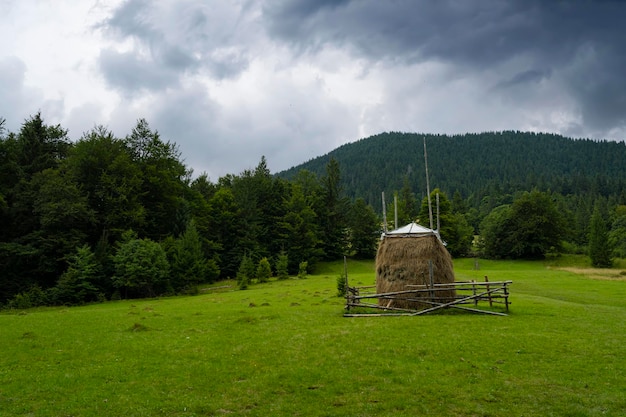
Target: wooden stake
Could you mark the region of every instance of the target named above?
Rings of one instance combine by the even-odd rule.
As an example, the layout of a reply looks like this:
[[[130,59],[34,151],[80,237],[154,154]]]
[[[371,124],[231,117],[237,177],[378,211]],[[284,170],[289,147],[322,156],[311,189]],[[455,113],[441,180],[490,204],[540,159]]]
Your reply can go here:
[[[394,228],[398,229],[397,228],[399,227],[398,222],[398,214],[397,199],[397,195],[394,195]]]
[[[385,194],[383,190],[382,195],[382,200],[383,220],[383,230],[385,234],[387,231],[387,218],[386,211]]]
[[[434,275],[433,264],[432,260],[430,260],[428,261],[429,271],[429,279],[431,291],[430,292],[431,299],[434,299],[435,295],[434,294]]]
[[[486,288],[488,292],[490,288],[490,287],[488,283],[489,281],[488,276],[485,276],[485,282],[487,283]],[[489,302],[490,307],[492,307],[492,297],[490,292],[488,296]]]
[[[433,228],[433,216],[431,199],[430,195],[429,176],[428,169],[427,156],[426,143],[426,139],[424,136],[423,140],[424,146],[424,153],[425,165],[426,177],[427,193],[428,197],[429,215],[430,227],[432,231]]]

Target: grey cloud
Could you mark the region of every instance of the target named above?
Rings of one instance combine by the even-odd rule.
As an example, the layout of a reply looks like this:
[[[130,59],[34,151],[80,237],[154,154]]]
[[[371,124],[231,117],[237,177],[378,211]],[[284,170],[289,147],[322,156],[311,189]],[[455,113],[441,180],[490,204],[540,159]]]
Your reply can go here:
[[[572,92],[580,104],[584,124],[599,132],[617,128],[626,128],[626,77],[626,55],[622,54],[618,55],[611,49],[596,48],[591,51],[579,62],[574,65],[568,75],[571,82],[575,87]]]
[[[551,70],[545,70],[531,69],[514,74],[511,78],[500,82],[495,86],[495,89],[505,89],[511,87],[522,85],[522,86],[529,83],[536,83],[541,81],[545,79],[549,79],[551,75]]]
[[[143,89],[154,90],[161,90],[178,82],[178,74],[174,71],[170,69],[160,67],[150,60],[142,59],[135,53],[121,53],[110,50],[103,50],[99,57],[99,62],[100,68],[108,84],[125,92],[134,93]]]
[[[623,18],[626,14],[626,3],[619,1],[601,1],[557,2],[533,0],[485,1],[478,0],[454,1],[403,0],[392,2],[383,2],[376,0],[353,0],[341,2],[339,6],[312,7],[308,2],[302,3],[296,0],[275,0],[264,8],[267,31],[273,38],[292,47],[295,53],[315,54],[325,47],[340,48],[373,64],[381,62],[393,66],[436,61],[454,68],[456,75],[500,73],[493,94],[506,94],[506,88],[541,81],[556,83],[568,95],[576,99],[584,121],[599,134],[624,126],[626,87],[623,75],[626,69],[626,32],[623,28]],[[585,59],[588,50],[592,51],[593,59]]]
[[[150,21],[148,10],[150,6],[150,2],[146,0],[127,0],[120,5],[114,12],[111,17],[101,24],[101,26],[114,32],[121,38],[129,36],[135,36],[140,39],[149,39],[157,35],[157,32]]]
[[[246,13],[245,9],[238,10],[229,5],[207,5],[204,1],[192,0],[173,2],[149,2],[145,0],[127,0],[118,7],[108,19],[101,23],[100,27],[120,40],[132,39],[137,43],[131,51],[121,54],[114,60],[119,64],[123,57],[127,67],[137,67],[139,60],[131,55],[142,56],[144,67],[149,69],[147,82],[140,83],[140,87],[155,89],[168,87],[175,82],[174,73],[179,76],[201,72],[214,78],[221,79],[235,77],[248,68],[249,62],[246,45],[238,38],[237,25],[240,13]],[[111,67],[112,51],[104,52],[105,59],[101,61],[101,69],[109,83],[122,89],[135,89],[125,76],[118,76]]]
[[[552,60],[570,57],[581,43],[592,40],[609,42],[610,38],[597,32],[600,23],[603,31],[622,33],[621,26],[614,16],[615,10],[611,3],[601,7],[591,2],[583,2],[576,5],[535,0],[485,1],[469,0],[461,2],[453,1],[417,1],[407,0],[390,3],[375,0],[343,1],[340,6],[311,8],[307,2],[301,3],[296,0],[273,1],[265,8],[268,31],[276,38],[302,48],[312,47],[316,49],[319,45],[339,43],[352,48],[354,53],[374,60],[387,59],[397,62],[410,62],[433,59],[481,67],[498,63],[522,53],[530,53]]]
[[[38,89],[27,87],[24,83],[27,68],[23,61],[16,57],[7,57],[5,58],[0,58],[0,99],[0,118],[4,118],[6,121],[5,129],[9,131],[16,132],[20,129],[22,122],[42,108],[42,104],[46,107],[51,104],[44,100],[41,93]]]

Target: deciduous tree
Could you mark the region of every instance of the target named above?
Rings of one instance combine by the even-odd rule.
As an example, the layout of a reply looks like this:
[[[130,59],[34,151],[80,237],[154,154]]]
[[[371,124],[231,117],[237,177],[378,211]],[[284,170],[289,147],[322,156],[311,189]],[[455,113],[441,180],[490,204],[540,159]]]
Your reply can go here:
[[[164,293],[168,286],[167,279],[169,275],[169,264],[164,250],[160,244],[149,239],[139,239],[128,236],[126,241],[121,244],[114,257],[115,273],[112,279],[114,286],[120,290],[122,296],[131,298],[136,297],[152,297]]]

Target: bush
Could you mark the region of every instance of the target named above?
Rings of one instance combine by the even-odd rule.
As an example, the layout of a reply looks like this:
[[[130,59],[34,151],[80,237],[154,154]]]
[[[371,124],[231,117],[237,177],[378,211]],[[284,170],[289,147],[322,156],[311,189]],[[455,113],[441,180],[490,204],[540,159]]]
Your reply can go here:
[[[307,278],[308,266],[308,262],[306,261],[304,261],[299,264],[298,278],[303,279]]]
[[[33,285],[28,291],[17,294],[10,300],[8,301],[7,306],[10,309],[26,309],[34,307],[43,306],[48,304],[48,296],[46,292],[42,288],[37,285]]]

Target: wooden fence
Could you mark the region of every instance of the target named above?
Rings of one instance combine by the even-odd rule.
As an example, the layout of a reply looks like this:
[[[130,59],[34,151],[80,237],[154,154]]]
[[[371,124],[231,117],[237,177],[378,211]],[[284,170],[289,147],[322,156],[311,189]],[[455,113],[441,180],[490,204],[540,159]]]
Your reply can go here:
[[[509,286],[513,281],[499,281],[489,282],[488,277],[485,277],[485,282],[470,281],[441,284],[419,285],[406,285],[406,290],[376,294],[374,286],[350,287],[348,284],[346,294],[345,317],[389,316],[417,316],[444,309],[457,309],[476,313],[506,316],[509,310]],[[393,307],[394,299],[400,299],[404,302],[413,302],[426,306],[422,309],[417,309]],[[448,297],[439,297],[437,292],[444,291],[449,292],[454,287],[456,296],[452,298]],[[496,308],[503,305],[503,311],[494,310],[494,304]],[[378,313],[371,313],[372,309],[383,310]],[[389,303],[380,302],[388,299]]]

